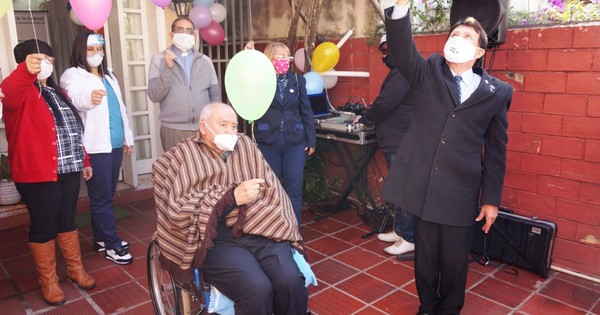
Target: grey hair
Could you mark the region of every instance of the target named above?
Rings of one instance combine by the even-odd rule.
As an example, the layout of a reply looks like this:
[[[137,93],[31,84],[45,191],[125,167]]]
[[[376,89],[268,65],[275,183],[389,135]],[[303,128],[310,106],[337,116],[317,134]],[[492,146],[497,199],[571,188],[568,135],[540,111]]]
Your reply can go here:
[[[200,121],[206,121],[210,119],[214,110],[219,107],[225,106],[229,108],[231,108],[231,106],[227,104],[223,103],[210,103],[202,108],[199,118]]]

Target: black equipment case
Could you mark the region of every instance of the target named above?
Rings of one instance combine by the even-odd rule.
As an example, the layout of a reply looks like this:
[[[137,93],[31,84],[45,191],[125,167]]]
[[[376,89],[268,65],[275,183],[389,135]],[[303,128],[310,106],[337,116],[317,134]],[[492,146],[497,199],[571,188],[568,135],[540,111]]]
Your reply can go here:
[[[474,232],[475,236],[471,250],[475,255],[481,255],[486,259],[496,259],[528,269],[546,277],[551,264],[551,257],[553,245],[557,227],[555,223],[547,220],[541,220],[536,217],[531,218],[519,215],[513,214],[511,210],[505,209],[500,209],[498,216],[488,234],[484,234],[481,229],[483,223],[477,224]]]

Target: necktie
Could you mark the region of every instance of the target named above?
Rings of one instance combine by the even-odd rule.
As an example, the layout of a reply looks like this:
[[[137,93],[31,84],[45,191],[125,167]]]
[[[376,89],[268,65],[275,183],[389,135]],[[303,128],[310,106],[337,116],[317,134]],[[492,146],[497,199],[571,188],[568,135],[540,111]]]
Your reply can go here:
[[[461,92],[461,85],[462,77],[460,76],[454,76],[456,83],[457,81],[458,89],[458,95],[459,103],[462,103]]]

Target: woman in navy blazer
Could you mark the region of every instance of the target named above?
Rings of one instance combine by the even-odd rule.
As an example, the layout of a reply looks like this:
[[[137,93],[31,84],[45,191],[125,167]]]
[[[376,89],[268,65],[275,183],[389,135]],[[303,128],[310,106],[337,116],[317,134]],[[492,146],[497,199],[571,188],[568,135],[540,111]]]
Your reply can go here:
[[[314,153],[316,145],[316,133],[311,105],[305,86],[306,82],[303,76],[289,72],[291,61],[290,50],[284,43],[272,42],[265,47],[264,53],[273,63],[277,77],[277,86],[273,101],[263,117],[255,121],[254,128],[255,138],[261,151],[268,163],[280,180],[292,203],[299,225],[301,221],[303,172],[306,156]]]

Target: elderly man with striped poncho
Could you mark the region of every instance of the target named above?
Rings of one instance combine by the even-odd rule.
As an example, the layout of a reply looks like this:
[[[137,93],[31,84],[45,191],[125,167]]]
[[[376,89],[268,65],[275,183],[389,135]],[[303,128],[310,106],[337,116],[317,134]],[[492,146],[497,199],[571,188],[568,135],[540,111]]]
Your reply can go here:
[[[306,314],[308,296],[304,278],[292,255],[292,247],[302,251],[301,238],[291,202],[276,177],[251,139],[244,135],[237,134],[237,117],[230,105],[215,103],[204,107],[200,116],[198,136],[183,141],[159,158],[153,165],[153,175],[158,219],[156,236],[162,251],[162,263],[178,281],[191,283],[189,268],[201,266],[206,280],[228,297],[234,300],[235,314]]]

